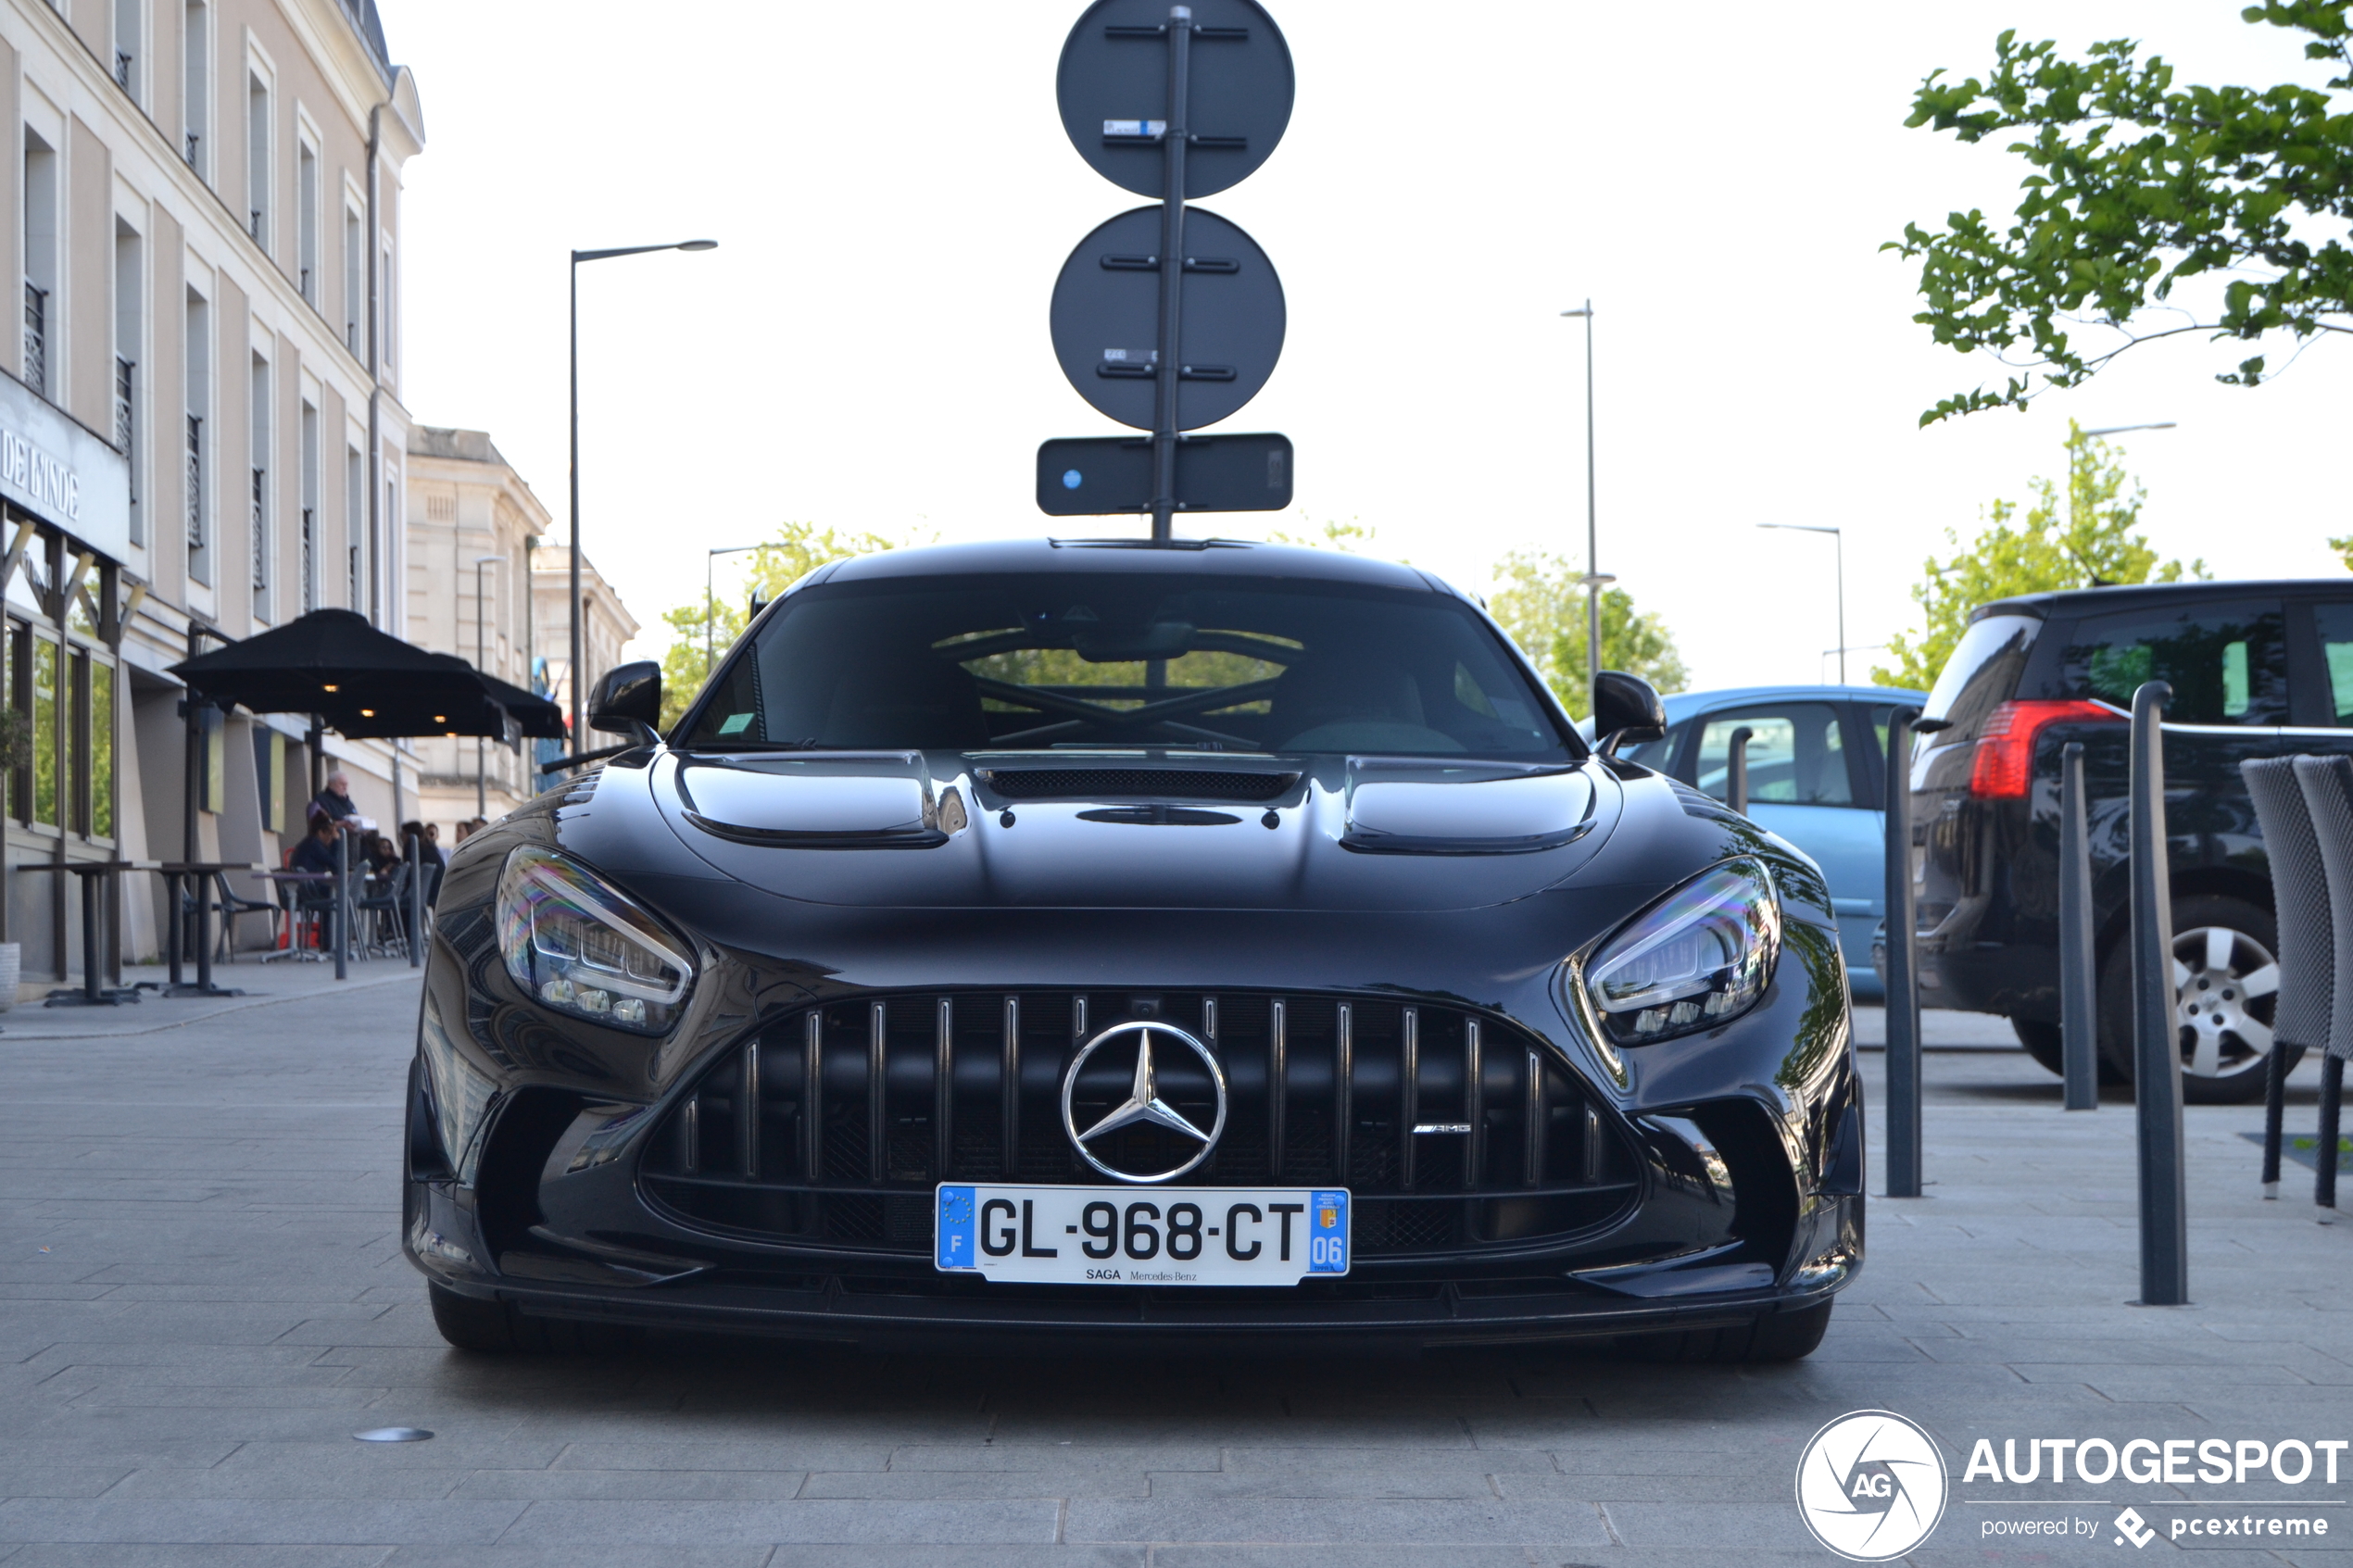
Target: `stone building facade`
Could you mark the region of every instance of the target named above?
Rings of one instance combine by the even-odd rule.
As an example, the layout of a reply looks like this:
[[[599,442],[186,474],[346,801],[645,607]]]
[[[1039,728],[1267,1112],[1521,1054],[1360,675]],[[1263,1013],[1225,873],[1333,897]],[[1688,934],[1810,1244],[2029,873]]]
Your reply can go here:
[[[400,610],[409,419],[400,401],[401,169],[425,141],[415,81],[390,61],[373,0],[0,0],[0,202],[9,216],[0,245],[21,278],[24,331],[0,335],[0,508],[5,508],[6,698],[32,734],[31,757],[7,782],[3,939],[19,942],[28,978],[79,972],[79,920],[67,877],[41,869],[65,860],[199,856],[277,862],[320,765],[341,763],[365,812],[396,819],[406,802],[394,748],[327,736],[321,759],[304,747],[304,717],[201,714],[192,734],[170,669],[211,630],[243,639],[321,606],[353,607],[390,628]],[[131,958],[157,950],[160,891],[145,876],[106,917]]]

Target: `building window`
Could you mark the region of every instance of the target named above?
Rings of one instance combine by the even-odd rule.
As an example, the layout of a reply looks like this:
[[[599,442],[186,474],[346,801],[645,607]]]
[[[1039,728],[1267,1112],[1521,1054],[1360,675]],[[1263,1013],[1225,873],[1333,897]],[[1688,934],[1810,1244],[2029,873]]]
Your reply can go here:
[[[54,342],[57,313],[53,307],[58,266],[57,156],[44,139],[29,126],[24,131],[24,328],[22,380],[36,393],[55,398],[47,372],[50,363],[63,363]]]
[[[116,238],[116,353],[114,381],[114,438],[128,460],[131,542],[145,545],[145,535],[141,500],[144,460],[138,439],[141,423],[138,406],[140,383],[136,369],[145,350],[145,269],[141,236],[118,220]]]
[[[317,408],[307,401],[301,406],[299,446],[300,482],[300,610],[306,614],[318,607],[318,552],[317,527],[320,475],[319,415]]]
[[[306,142],[299,144],[297,162],[297,245],[298,289],[304,299],[316,308],[319,303],[319,159],[316,150]]]
[[[206,423],[209,413],[211,349],[208,302],[192,293],[186,302],[185,355],[186,367],[184,454],[185,474],[185,524],[190,578],[206,584],[211,582],[206,450]]]
[[[271,512],[268,489],[273,431],[273,407],[270,363],[257,355],[251,361],[250,515],[252,612],[258,620],[271,620]]]
[[[343,307],[346,346],[356,358],[365,353],[361,338],[361,313],[365,307],[364,262],[365,258],[362,217],[357,209],[346,206],[344,221],[344,252]]]
[[[142,47],[142,0],[114,0],[113,76],[119,86],[136,103],[144,102],[140,80],[144,51]]]
[[[347,550],[347,608],[363,613],[366,607],[364,593],[363,560],[359,543],[364,526],[365,485],[363,456],[357,447],[348,447],[346,454],[346,474],[344,534]]]
[[[211,113],[212,56],[213,46],[210,6],[206,0],[186,0],[183,9],[183,156],[190,168],[208,182],[210,175],[210,145],[207,135]]]
[[[249,234],[266,253],[271,246],[271,110],[270,87],[257,75],[249,75],[247,89],[247,201]]]
[[[58,823],[59,743],[58,708],[59,645],[50,637],[36,635],[32,638],[31,710],[33,733],[33,757],[31,787],[32,822],[55,827]]]

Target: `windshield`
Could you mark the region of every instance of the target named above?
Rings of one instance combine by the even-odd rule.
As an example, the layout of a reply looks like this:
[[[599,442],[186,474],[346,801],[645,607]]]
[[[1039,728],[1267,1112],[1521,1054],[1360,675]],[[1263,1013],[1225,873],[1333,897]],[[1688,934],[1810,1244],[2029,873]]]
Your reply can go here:
[[[1938,676],[1922,711],[1923,720],[1949,721],[1952,728],[1923,737],[1929,748],[1973,741],[1982,721],[1994,708],[2013,696],[2029,649],[2043,622],[2036,617],[1999,613],[1976,620],[1966,628]]]
[[[1494,633],[1466,604],[1439,594],[1290,580],[1274,585],[1154,571],[1149,574],[995,574],[820,583],[790,595],[730,660],[693,717],[682,745],[737,748],[1030,749],[1172,746],[1194,750],[1499,755],[1563,760],[1574,752]]]

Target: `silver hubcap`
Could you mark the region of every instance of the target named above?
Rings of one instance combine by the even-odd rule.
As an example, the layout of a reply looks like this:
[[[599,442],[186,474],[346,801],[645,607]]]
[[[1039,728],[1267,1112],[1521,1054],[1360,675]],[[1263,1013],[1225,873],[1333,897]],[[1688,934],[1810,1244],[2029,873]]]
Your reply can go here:
[[[2272,1041],[2271,1023],[2280,975],[2273,956],[2246,933],[2212,925],[2180,933],[2173,943],[2177,1011],[2185,1070],[2193,1076],[2216,1077],[2241,1071],[2269,1055]]]

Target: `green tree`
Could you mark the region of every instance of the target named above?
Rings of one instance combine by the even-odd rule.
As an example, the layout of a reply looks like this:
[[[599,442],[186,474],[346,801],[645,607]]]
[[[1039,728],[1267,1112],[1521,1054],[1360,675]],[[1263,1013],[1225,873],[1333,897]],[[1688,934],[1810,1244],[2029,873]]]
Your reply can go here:
[[[2305,56],[2335,68],[2325,91],[2306,86],[2175,88],[2173,66],[2122,39],[2095,44],[2082,62],[2060,58],[2055,43],[2023,44],[2003,31],[1989,76],[1951,82],[1936,70],[1919,87],[1907,125],[1953,132],[1964,144],[2019,134],[2008,145],[2032,166],[2011,223],[1998,230],[1980,210],[1950,213],[1941,233],[1912,224],[1889,247],[1921,262],[1920,292],[1928,307],[1913,318],[1957,351],[1989,350],[2017,371],[1998,392],[1980,386],[1937,402],[1920,422],[1999,406],[2021,406],[2044,388],[2075,386],[2137,344],[2188,332],[2248,344],[2279,331],[2301,348],[2322,333],[2353,332],[2353,251],[2339,238],[2353,209],[2353,120],[2332,97],[2353,85],[2347,0],[2278,0],[2244,8],[2242,18],[2306,34]],[[2218,380],[2251,387],[2266,377],[2266,357],[2254,354]],[[2200,279],[2196,301],[2176,297],[2177,285]]]
[[[663,703],[661,723],[665,730],[677,721],[708,678],[715,659],[722,659],[749,623],[749,601],[722,600],[715,593],[707,599],[674,608],[662,615],[674,636],[663,658]],[[763,601],[774,599],[803,576],[829,562],[895,548],[899,542],[873,533],[845,533],[806,522],[780,524],[775,539],[761,544],[752,552],[746,585]]]
[[[1514,551],[1498,566],[1490,608],[1496,621],[1528,655],[1569,715],[1579,716],[1591,711],[1587,653],[1589,622],[1586,589],[1580,585],[1581,568],[1556,555],[1539,551]],[[1602,667],[1642,675],[1663,694],[1682,690],[1689,678],[1669,630],[1656,612],[1638,612],[1629,592],[1611,586],[1602,593]]]
[[[2033,592],[2208,576],[2204,561],[2163,561],[2136,529],[2146,491],[2121,467],[2120,449],[2070,423],[2064,496],[2056,482],[2039,476],[2029,483],[2035,500],[2020,519],[2016,503],[1997,498],[1986,510],[1987,524],[1965,548],[1952,529],[1945,534],[1956,554],[1925,562],[1925,579],[1911,591],[1923,614],[1924,630],[1918,637],[1898,633],[1888,644],[1892,664],[1872,670],[1875,684],[1923,691],[1930,689],[1976,608],[1992,600]]]

